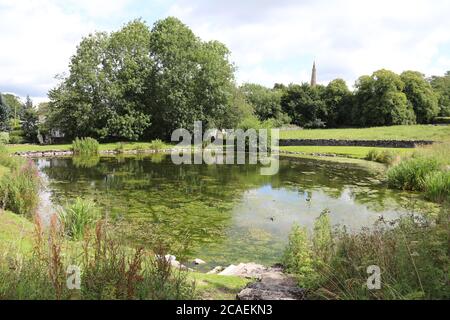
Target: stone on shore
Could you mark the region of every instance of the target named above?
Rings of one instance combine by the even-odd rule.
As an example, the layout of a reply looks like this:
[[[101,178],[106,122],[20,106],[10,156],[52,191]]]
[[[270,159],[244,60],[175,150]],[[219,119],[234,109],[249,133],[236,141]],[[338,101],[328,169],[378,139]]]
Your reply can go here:
[[[197,265],[203,264],[207,263],[201,259],[197,258],[195,259],[194,259],[193,263]]]

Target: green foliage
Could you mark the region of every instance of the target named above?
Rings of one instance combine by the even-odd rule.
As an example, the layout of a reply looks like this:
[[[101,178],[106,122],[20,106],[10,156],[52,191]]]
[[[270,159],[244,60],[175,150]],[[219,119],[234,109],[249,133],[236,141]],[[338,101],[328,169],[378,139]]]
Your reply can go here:
[[[396,157],[396,153],[393,151],[387,150],[371,149],[367,154],[365,158],[366,160],[373,161],[386,164],[392,164],[394,161]]]
[[[295,274],[300,286],[308,288],[316,287],[319,280],[320,280],[315,268],[314,254],[306,229],[300,227],[296,225],[289,236],[288,244],[283,257],[283,263],[286,267],[288,272]]]
[[[72,150],[75,155],[97,155],[99,151],[99,145],[98,141],[92,138],[88,137],[86,138],[80,138],[82,139],[76,138],[72,143]]]
[[[33,106],[30,98],[28,96],[27,102],[24,108],[22,116],[22,122],[21,127],[24,139],[28,142],[33,143],[37,142],[38,129],[38,125],[39,119],[37,110],[35,110]]]
[[[301,126],[312,126],[327,119],[328,113],[325,102],[322,98],[322,95],[325,90],[323,86],[318,86],[312,87],[305,83],[301,85],[289,85],[281,98],[281,102],[282,110],[292,119],[292,123]]]
[[[356,119],[358,125],[365,126],[378,126],[402,124],[412,124],[416,121],[414,111],[410,103],[408,103],[407,97],[403,91],[406,86],[398,75],[385,69],[374,72],[371,76],[361,76],[356,83],[355,102],[355,106],[353,118]]]
[[[10,115],[10,109],[8,105],[6,103],[3,98],[3,96],[0,92],[0,128],[1,130],[5,130],[7,129],[9,124],[8,122]]]
[[[352,123],[351,115],[352,109],[352,94],[348,88],[344,80],[340,79],[335,79],[328,84],[323,94],[323,98],[325,102],[327,110],[327,118],[322,120],[326,121],[327,127],[335,127],[339,125],[350,124]]]
[[[438,96],[439,102],[439,109],[440,107],[439,115],[445,117],[450,117],[450,71],[447,71],[444,76],[432,76],[430,80],[431,85]]]
[[[57,224],[52,222],[48,236],[44,232],[37,221],[32,254],[23,257],[13,254],[0,256],[0,299],[45,300],[66,300],[70,299],[91,300],[113,300],[122,299],[136,300],[159,299],[163,300],[174,299],[193,299],[195,295],[194,285],[188,280],[185,272],[172,268],[169,263],[164,257],[165,252],[156,248],[157,258],[154,253],[122,246],[109,234],[109,230],[102,221],[97,224],[94,235],[88,233],[81,243],[82,251],[77,250],[72,243],[66,243],[57,228]],[[81,268],[80,290],[69,290],[66,284],[68,267],[75,264]]]
[[[320,216],[315,220],[312,238],[308,237],[306,229],[294,226],[289,238],[289,242],[283,257],[283,263],[286,267],[288,271],[296,275],[300,286],[311,289],[319,287],[323,280],[320,274],[320,270],[328,265],[333,252],[333,240],[331,230],[331,225],[327,209],[320,214]]]
[[[85,200],[77,197],[72,204],[67,204],[59,213],[59,218],[62,224],[65,234],[74,240],[82,240],[86,230],[93,227],[98,221],[101,217],[101,214],[95,203],[89,200]]]
[[[329,223],[321,215],[316,222],[314,232],[320,234],[309,241],[305,231],[300,231],[298,227],[293,228],[285,256],[285,262],[290,272],[294,272],[299,280],[299,285],[308,289],[308,298],[331,299],[448,299],[450,295],[448,284],[448,211],[444,208],[438,217],[421,218],[406,216],[395,221],[387,222],[381,219],[373,229],[350,234],[344,230],[338,230],[332,234]],[[381,272],[381,288],[377,290],[367,290],[367,267],[372,265],[380,266]],[[318,239],[322,240],[321,245],[317,245]]]
[[[167,147],[163,141],[159,139],[154,139],[156,140],[152,140],[149,147],[151,150],[160,151]]]
[[[9,132],[0,132],[0,144],[8,144],[10,141],[10,137]]]
[[[429,123],[437,116],[439,112],[438,97],[433,90],[430,84],[425,79],[424,75],[418,72],[412,71],[405,71],[400,76],[405,85],[403,92],[405,93],[408,100],[412,105],[417,119],[417,123]]]
[[[10,133],[10,143],[13,144],[21,144],[25,141],[24,137],[24,133],[20,126],[17,126],[13,128],[13,129]]]
[[[83,39],[71,61],[69,76],[61,80],[61,84],[50,92],[49,117],[49,127],[61,128],[69,139],[78,136],[90,136],[103,139],[120,139],[135,140],[154,137],[169,138],[173,130],[181,127],[191,129],[195,120],[202,120],[206,126],[213,126],[226,112],[229,107],[230,95],[233,88],[233,65],[228,61],[229,51],[224,45],[216,41],[204,42],[197,38],[188,27],[175,18],[168,18],[156,22],[151,31],[144,22],[138,20],[132,21],[115,33],[96,33]]]
[[[247,102],[248,103],[253,106],[254,111],[256,115],[260,121],[264,121],[270,119],[276,119],[280,125],[291,122],[287,120],[289,120],[283,112],[281,106],[281,97],[284,91],[277,89],[270,89],[258,84],[246,83],[239,88],[243,93]]]
[[[16,160],[11,160],[11,162],[6,163],[12,168],[10,173],[2,176],[0,183],[0,202],[3,207],[16,213],[24,215],[31,216],[36,212],[39,202],[39,192],[41,184],[41,180],[36,167],[32,161],[29,161],[24,164],[19,165],[20,162]],[[0,161],[3,166],[5,161]]]
[[[435,171],[426,176],[424,183],[425,195],[429,200],[437,202],[446,202],[450,203],[450,171]]]
[[[389,186],[395,188],[404,190],[421,191],[425,190],[425,179],[428,174],[439,169],[439,164],[436,160],[419,157],[417,158],[411,158],[407,160],[401,162],[395,166],[390,169],[387,174]]]
[[[389,169],[387,175],[389,186],[400,189],[408,190],[423,191],[428,199],[439,202],[443,202],[447,201],[450,194],[449,174],[450,156],[450,150],[449,143],[441,143],[428,147],[424,147],[417,150],[412,157],[407,157],[403,159],[396,165]]]

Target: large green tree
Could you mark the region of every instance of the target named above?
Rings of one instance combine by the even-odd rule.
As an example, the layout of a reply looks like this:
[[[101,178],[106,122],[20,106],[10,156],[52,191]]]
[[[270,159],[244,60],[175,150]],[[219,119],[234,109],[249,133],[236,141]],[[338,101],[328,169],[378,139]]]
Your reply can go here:
[[[50,92],[49,117],[52,126],[62,130],[69,139],[78,136],[91,136],[103,139],[126,139],[135,140],[139,138],[150,124],[150,117],[147,108],[149,98],[147,85],[148,79],[152,71],[152,64],[149,47],[150,33],[148,27],[142,22],[138,20],[131,22],[118,31],[111,34],[101,33],[92,34],[82,40],[77,49],[77,53],[71,58],[70,71],[68,77],[64,78],[59,86]]]
[[[229,61],[229,51],[224,45],[216,41],[203,42],[185,25],[177,19],[172,17],[157,22],[152,29],[151,44],[151,53],[155,63],[155,72],[151,82],[154,86],[152,110],[152,114],[155,118],[154,124],[150,133],[155,136],[170,137],[171,132],[177,128],[186,128],[192,130],[194,121],[202,121],[206,127],[214,127],[219,123],[226,111],[234,85],[234,67]]]
[[[281,99],[281,105],[284,112],[292,119],[292,123],[300,126],[309,127],[316,127],[325,126],[324,122],[328,117],[327,108],[324,99],[322,98],[325,88],[319,85],[312,87],[308,84],[304,83],[301,85],[292,84],[287,87]]]
[[[408,101],[412,104],[418,123],[429,123],[439,114],[438,96],[433,90],[429,82],[427,82],[424,75],[419,72],[411,71],[405,71],[400,76],[405,86],[403,91],[406,95]]]
[[[228,61],[229,51],[223,44],[215,41],[203,42],[185,25],[175,18],[168,18],[157,22],[151,31],[144,22],[138,20],[132,21],[117,32],[92,34],[82,40],[70,64],[69,75],[62,80],[58,87],[50,91],[49,118],[51,126],[61,129],[69,139],[78,136],[90,136],[106,139],[127,139],[134,140],[154,137],[169,138],[174,129],[183,127],[191,129],[195,120],[203,121],[208,126],[214,126],[225,113],[232,96],[234,66]]]
[[[335,127],[339,125],[348,124],[351,122],[351,116],[352,99],[351,101],[352,94],[344,80],[340,79],[335,79],[330,82],[326,87],[323,93],[323,98],[325,102],[327,111],[327,116],[325,120],[328,127]]]
[[[3,96],[0,92],[0,130],[4,131],[4,130],[8,129],[9,125],[10,109],[9,107],[4,100]]]
[[[264,121],[270,119],[284,119],[285,117],[281,107],[281,98],[283,91],[279,89],[271,89],[258,84],[250,83],[246,83],[239,88],[243,93],[247,102],[253,106],[256,115],[260,121]]]
[[[355,105],[353,117],[357,125],[366,126],[381,126],[407,124],[415,123],[415,115],[411,104],[408,102],[406,94],[403,92],[405,85],[401,79],[400,76],[389,70],[382,69],[373,73],[371,76],[363,76],[358,79],[355,86],[356,90],[355,95]]]
[[[438,96],[439,106],[440,110],[438,115],[445,116],[450,116],[450,71],[447,71],[444,76],[432,76],[430,80],[431,85]]]
[[[24,139],[28,142],[33,143],[37,142],[38,128],[39,120],[37,111],[34,107],[31,99],[28,95],[27,97],[21,120],[21,126],[23,134]]]
[[[2,95],[4,103],[8,108],[9,112],[9,117],[13,119],[14,120],[13,127],[18,125],[19,121],[19,119],[23,113],[24,105],[21,101],[19,97],[13,94],[7,93],[2,94]]]

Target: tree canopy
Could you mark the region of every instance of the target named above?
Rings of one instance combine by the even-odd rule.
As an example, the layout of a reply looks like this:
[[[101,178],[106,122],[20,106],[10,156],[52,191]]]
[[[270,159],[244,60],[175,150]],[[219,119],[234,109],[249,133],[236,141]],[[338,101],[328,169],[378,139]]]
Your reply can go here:
[[[412,104],[416,117],[417,123],[430,123],[439,113],[438,97],[431,86],[429,82],[427,82],[424,75],[419,72],[413,71],[406,71],[399,75],[405,86],[403,91],[406,95],[408,101]]]
[[[438,96],[439,111],[439,115],[444,116],[450,116],[450,71],[447,71],[444,76],[432,76],[430,80],[431,85]]]
[[[370,76],[361,76],[356,83],[355,102],[356,105],[354,111],[357,115],[353,118],[359,118],[360,125],[365,126],[380,126],[406,124],[410,124],[415,122],[415,115],[412,106],[408,101],[406,94],[402,91],[405,89],[405,85],[401,79],[400,76],[389,70],[382,69],[375,72]]]
[[[194,35],[192,31],[178,19],[172,17],[156,22],[151,31],[145,23],[139,20],[132,21],[115,33],[95,33],[83,39],[71,61],[68,76],[61,79],[61,83],[50,92],[49,120],[54,127],[62,128],[68,137],[90,136],[102,139],[123,139],[136,140],[143,137],[158,137],[167,138],[175,128],[191,128],[196,119],[211,126],[228,111],[232,93],[234,67],[229,61],[229,51],[224,45],[216,41],[204,42]]]

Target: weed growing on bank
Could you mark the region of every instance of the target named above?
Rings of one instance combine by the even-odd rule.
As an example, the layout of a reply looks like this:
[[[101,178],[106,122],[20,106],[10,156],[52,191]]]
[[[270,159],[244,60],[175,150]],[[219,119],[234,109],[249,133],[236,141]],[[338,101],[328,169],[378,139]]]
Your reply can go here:
[[[72,150],[74,154],[79,155],[97,155],[99,152],[99,145],[98,141],[92,138],[88,137],[86,138],[80,138],[82,139],[76,138],[72,143]]]
[[[450,143],[440,143],[432,146],[420,148],[411,155],[407,157],[403,157],[400,161],[389,169],[387,173],[388,183],[390,187],[404,190],[419,191],[424,192],[426,197],[431,201],[442,202],[450,200],[450,185],[449,181],[450,171]]]
[[[103,221],[99,221],[92,232],[85,232],[82,242],[76,243],[68,241],[56,218],[54,218],[48,231],[43,230],[37,219],[33,253],[24,257],[13,253],[0,255],[0,299],[109,299],[192,299],[195,295],[195,288],[192,282],[188,280],[186,272],[173,268],[164,256],[167,252],[150,252],[140,248],[132,248],[123,246],[110,235],[108,225]],[[68,267],[74,265],[80,268],[80,289],[67,287],[68,270],[75,270]]]
[[[364,230],[353,235],[343,230],[331,230],[328,216],[324,213],[316,220],[314,233],[310,236],[306,230],[299,227],[294,227],[289,238],[289,242],[283,258],[287,270],[296,276],[300,286],[306,288],[310,299],[450,299],[450,292],[448,268],[449,262],[448,242],[449,238],[449,213],[448,206],[443,208],[438,218],[420,218],[416,216],[406,216],[392,222],[379,221],[373,230]],[[381,268],[381,288],[377,290],[369,290],[367,283],[368,276],[367,268],[373,264]]]

